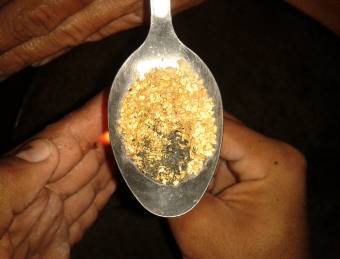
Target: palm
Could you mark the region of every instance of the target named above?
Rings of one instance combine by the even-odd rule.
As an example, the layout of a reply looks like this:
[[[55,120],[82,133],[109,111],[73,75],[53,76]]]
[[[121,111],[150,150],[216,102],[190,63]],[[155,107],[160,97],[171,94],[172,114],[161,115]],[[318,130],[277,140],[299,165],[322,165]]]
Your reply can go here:
[[[70,247],[81,238],[86,229],[93,223],[97,216],[98,212],[105,204],[114,190],[116,185],[112,177],[111,163],[106,157],[103,145],[97,142],[98,137],[102,131],[102,101],[106,99],[101,95],[81,110],[71,115],[40,133],[37,137],[49,139],[53,144],[54,150],[46,163],[40,164],[31,164],[25,171],[24,177],[19,175],[12,179],[15,184],[3,192],[6,198],[13,201],[4,210],[12,212],[0,219],[0,258],[68,258]],[[4,168],[0,183],[9,181],[16,169],[28,165],[21,160],[15,157],[15,163],[11,162],[10,166],[0,166],[0,170]],[[83,128],[92,129],[84,132]],[[6,159],[1,162],[6,165]],[[90,115],[92,120],[87,120]]]

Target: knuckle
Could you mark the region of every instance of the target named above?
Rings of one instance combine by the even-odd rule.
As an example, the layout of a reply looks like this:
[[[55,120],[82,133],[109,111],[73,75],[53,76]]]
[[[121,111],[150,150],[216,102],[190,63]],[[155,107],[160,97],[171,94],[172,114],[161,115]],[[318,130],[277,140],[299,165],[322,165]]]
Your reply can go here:
[[[302,172],[305,172],[307,169],[307,161],[303,153],[294,147],[286,143],[281,142],[280,144],[282,148],[282,154],[287,161],[288,161],[290,165],[296,169],[298,169]]]
[[[27,14],[27,18],[29,23],[32,27],[34,35],[38,34],[42,34],[50,32],[55,26],[57,24],[55,24],[57,20],[51,9],[46,5],[41,5]]]
[[[95,180],[94,178],[91,184],[92,197],[95,197],[98,192],[100,191],[101,183],[101,179],[97,176],[96,178],[95,176]]]
[[[63,214],[63,202],[59,195],[53,192],[49,192],[49,195],[48,208],[52,213],[51,212],[52,217],[56,218]]]
[[[85,156],[88,152],[91,146],[91,142],[90,144],[87,140],[81,138],[77,132],[77,131],[73,129],[72,125],[66,124],[68,123],[62,124],[63,123],[59,124],[52,125],[52,127],[55,127],[57,134],[58,142],[63,143],[63,146],[59,148],[67,148],[68,150],[72,150],[77,156],[81,158]],[[69,115],[69,119],[73,117],[75,113],[74,112]],[[67,136],[67,138],[64,137]]]
[[[71,23],[63,25],[57,28],[54,33],[55,41],[60,45],[64,47],[70,47],[78,45],[84,40],[84,34],[83,29],[79,28],[76,24]]]
[[[29,11],[23,9],[18,16],[12,20],[12,29],[13,37],[18,40],[23,41],[28,38],[36,36],[50,32],[55,26],[58,20],[53,13],[53,11],[46,4],[42,4]]]
[[[21,20],[23,19],[22,17],[20,18],[16,17],[19,19],[14,19],[11,21],[10,28],[11,33],[13,38],[20,42],[25,40],[27,37],[27,32],[24,27],[23,24],[25,23]]]

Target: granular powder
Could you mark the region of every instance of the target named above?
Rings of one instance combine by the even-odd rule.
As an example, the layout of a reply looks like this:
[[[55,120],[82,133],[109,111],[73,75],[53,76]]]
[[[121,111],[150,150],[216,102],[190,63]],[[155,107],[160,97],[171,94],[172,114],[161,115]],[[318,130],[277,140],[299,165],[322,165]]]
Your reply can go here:
[[[178,61],[179,68],[154,68],[133,83],[123,100],[121,106],[118,131],[122,138],[127,155],[141,172],[150,177],[155,181],[162,184],[177,185],[189,178],[197,176],[203,168],[205,161],[214,154],[216,147],[216,135],[217,129],[215,121],[213,100],[208,95],[203,82],[199,77],[183,59]]]

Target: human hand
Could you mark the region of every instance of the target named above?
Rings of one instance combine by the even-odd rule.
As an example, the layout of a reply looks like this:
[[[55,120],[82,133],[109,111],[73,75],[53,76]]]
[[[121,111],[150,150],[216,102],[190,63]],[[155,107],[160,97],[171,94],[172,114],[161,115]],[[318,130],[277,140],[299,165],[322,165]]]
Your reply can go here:
[[[54,258],[61,259],[69,257],[70,246],[79,240],[85,231],[95,220],[98,213],[106,203],[116,187],[116,182],[112,177],[112,166],[105,154],[103,144],[97,141],[103,130],[103,104],[106,100],[104,95],[100,94],[80,110],[72,113],[60,121],[48,127],[13,154],[0,160],[0,259],[19,258]]]
[[[8,1],[4,0],[8,3],[1,6],[1,0],[0,3],[0,79],[3,79],[25,67],[32,64],[37,65],[41,65],[64,53],[73,47],[85,42],[96,41],[115,33],[124,30],[140,25],[144,20],[145,5],[146,1],[140,0],[84,0],[80,1],[72,0],[62,0],[58,1],[50,0],[28,0]],[[202,2],[202,0],[172,0],[173,12],[177,12]]]
[[[266,137],[247,128],[227,114],[224,120],[224,133],[220,159],[215,176],[207,192],[197,207],[183,216],[169,220],[170,226],[178,244],[186,258],[230,258],[245,259],[280,258],[304,258],[306,254],[305,183],[306,164],[304,158],[297,150],[286,144]]]

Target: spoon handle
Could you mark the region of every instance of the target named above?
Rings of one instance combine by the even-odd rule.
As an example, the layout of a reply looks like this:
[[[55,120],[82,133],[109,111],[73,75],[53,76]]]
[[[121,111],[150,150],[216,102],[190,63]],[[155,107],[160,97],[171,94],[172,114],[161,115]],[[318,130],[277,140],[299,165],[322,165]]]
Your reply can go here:
[[[151,12],[151,21],[156,18],[166,19],[170,19],[171,21],[171,0],[150,0]]]
[[[151,14],[151,21],[149,35],[151,38],[156,37],[168,37],[171,35],[175,35],[174,30],[172,23],[171,10],[171,0],[150,0]]]

